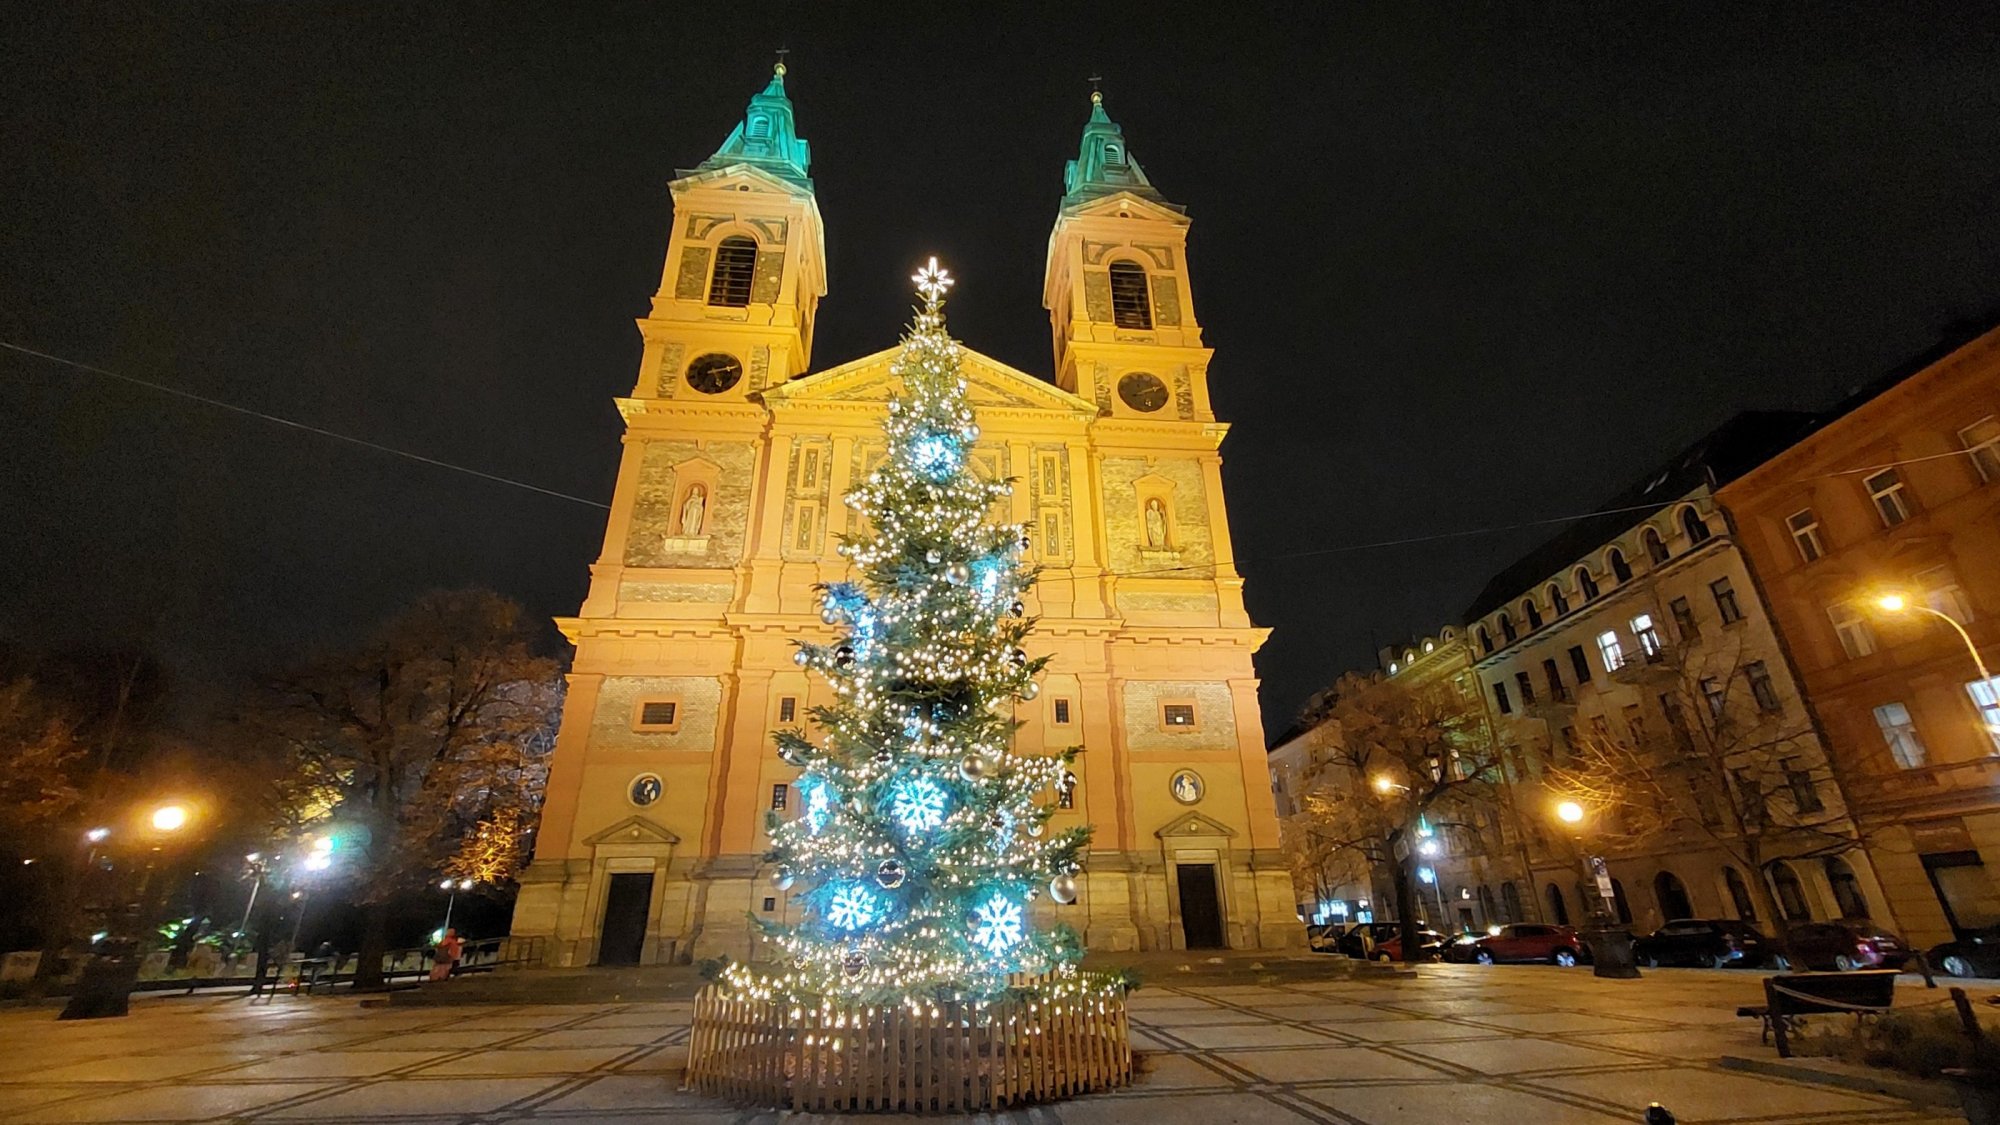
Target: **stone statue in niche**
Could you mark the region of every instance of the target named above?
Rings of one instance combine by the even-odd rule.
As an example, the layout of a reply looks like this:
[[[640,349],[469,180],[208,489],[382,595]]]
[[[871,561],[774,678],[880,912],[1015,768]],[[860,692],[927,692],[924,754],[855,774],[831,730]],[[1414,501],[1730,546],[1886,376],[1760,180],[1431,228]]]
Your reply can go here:
[[[1144,510],[1145,547],[1150,550],[1162,551],[1168,549],[1168,536],[1167,519],[1164,504],[1157,496],[1147,500]]]
[[[680,509],[679,535],[683,538],[695,538],[701,535],[705,517],[706,491],[702,485],[697,484],[691,487]]]

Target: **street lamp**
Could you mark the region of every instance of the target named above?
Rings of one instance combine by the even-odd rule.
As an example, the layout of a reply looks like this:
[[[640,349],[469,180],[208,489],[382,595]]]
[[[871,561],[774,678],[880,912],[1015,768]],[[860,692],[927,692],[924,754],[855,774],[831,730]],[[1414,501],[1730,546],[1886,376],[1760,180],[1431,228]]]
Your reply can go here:
[[[1579,825],[1584,818],[1585,812],[1582,806],[1576,801],[1566,800],[1559,803],[1556,807],[1556,815],[1564,822],[1571,825]]]
[[[155,830],[163,832],[177,832],[187,824],[189,817],[188,811],[184,806],[176,804],[165,804],[155,809],[151,815],[151,825]]]
[[[1597,893],[1595,906],[1592,910],[1591,927],[1583,935],[1590,949],[1594,976],[1603,978],[1632,979],[1639,976],[1633,953],[1632,935],[1617,924],[1612,908],[1615,892],[1603,857],[1588,853],[1582,838],[1582,826],[1587,811],[1579,801],[1569,799],[1558,802],[1554,808],[1555,816],[1569,827],[1586,879],[1594,880]]]
[[[439,883],[439,888],[448,891],[448,903],[443,925],[440,931],[440,935],[450,929],[452,915],[457,893],[470,891],[476,883],[472,878],[465,878],[457,880],[447,878]]]
[[[1964,643],[1976,666],[1982,683],[1991,683],[1992,678],[1977,648],[1969,634],[1959,621],[1950,615],[1929,606],[1915,603],[1900,593],[1889,593],[1876,598],[1875,605],[1882,611],[1893,614],[1899,614],[1911,611],[1927,614],[1943,621],[1955,631]]]

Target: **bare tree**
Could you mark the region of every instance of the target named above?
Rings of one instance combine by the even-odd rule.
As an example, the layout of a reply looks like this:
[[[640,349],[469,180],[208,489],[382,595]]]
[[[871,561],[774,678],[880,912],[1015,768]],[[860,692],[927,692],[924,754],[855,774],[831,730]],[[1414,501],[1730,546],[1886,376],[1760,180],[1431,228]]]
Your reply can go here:
[[[1742,644],[1668,648],[1655,639],[1641,638],[1640,650],[1615,675],[1639,688],[1641,701],[1626,706],[1616,726],[1607,715],[1552,747],[1545,779],[1554,791],[1571,796],[1593,812],[1592,838],[1603,851],[1664,849],[1704,844],[1720,850],[1749,873],[1746,882],[1756,910],[1776,925],[1788,916],[1772,892],[1767,872],[1776,861],[1831,856],[1860,847],[1861,841],[1813,728],[1795,704],[1790,705],[1767,663],[1746,659]]]
[[[1413,693],[1395,682],[1350,674],[1334,685],[1321,720],[1308,735],[1309,764],[1300,810],[1287,825],[1293,839],[1304,845],[1304,859],[1295,859],[1295,871],[1324,872],[1343,862],[1348,870],[1381,874],[1394,890],[1404,960],[1417,959],[1415,878],[1421,827],[1478,826],[1477,811],[1492,800],[1498,759],[1483,715],[1460,698],[1439,693]]]

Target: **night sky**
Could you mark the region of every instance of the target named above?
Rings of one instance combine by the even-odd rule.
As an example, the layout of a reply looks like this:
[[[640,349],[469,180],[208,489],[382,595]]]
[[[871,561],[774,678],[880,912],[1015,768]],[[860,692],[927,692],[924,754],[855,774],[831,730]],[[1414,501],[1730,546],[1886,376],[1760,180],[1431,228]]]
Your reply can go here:
[[[1820,406],[2000,303],[2000,17],[1990,5],[1321,5],[1308,17],[1259,20],[1226,3],[1185,24],[1178,5],[945,6],[901,23],[879,5],[756,6],[671,4],[52,4],[7,4],[0,29],[0,339],[586,498],[609,499],[621,430],[611,399],[631,390],[640,348],[632,322],[658,284],[670,216],[667,181],[717,148],[785,45],[801,134],[810,139],[831,264],[814,367],[889,347],[906,317],[911,266],[934,253],[958,274],[951,325],[966,344],[1036,374],[1052,367],[1040,277],[1065,159],[1074,156],[1093,72],[1155,186],[1191,211],[1192,298],[1210,344],[1235,538],[1254,618],[1276,630],[1260,658],[1267,726],[1284,728],[1305,695],[1387,642],[1453,620],[1489,576],[1553,528],[1352,551],[1355,546],[1583,512],[1738,408]],[[206,686],[343,638],[431,586],[485,583],[549,616],[575,611],[603,533],[601,509],[477,480],[0,351],[0,641],[25,646],[145,644]]]

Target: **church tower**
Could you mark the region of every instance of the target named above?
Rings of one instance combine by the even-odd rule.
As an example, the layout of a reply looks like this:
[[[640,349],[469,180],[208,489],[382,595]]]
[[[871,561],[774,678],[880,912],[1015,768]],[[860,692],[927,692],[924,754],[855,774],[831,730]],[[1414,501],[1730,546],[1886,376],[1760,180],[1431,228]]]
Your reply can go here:
[[[617,402],[626,430],[604,543],[579,614],[557,622],[575,650],[533,861],[522,876],[512,932],[546,940],[552,965],[646,963],[768,956],[751,919],[796,920],[798,907],[764,862],[768,817],[798,815],[797,770],[773,754],[771,731],[805,724],[832,690],[793,661],[795,639],[827,640],[814,585],[853,576],[838,541],[857,517],[842,499],[884,455],[882,424],[895,389],[894,346],[829,367],[810,366],[814,321],[827,285],[820,214],[781,65],[718,151],[671,183],[674,213],[661,283],[638,327],[645,345],[635,387]],[[995,518],[1027,526],[1041,581],[1027,600],[1050,663],[1037,698],[1018,707],[1017,753],[1081,752],[1056,804],[1052,831],[1088,824],[1096,830],[1077,901],[1036,905],[1081,930],[1092,949],[1295,948],[1304,940],[1278,838],[1250,656],[1266,635],[1247,620],[1230,544],[1217,450],[1228,428],[1211,415],[1205,382],[1210,357],[1193,314],[1185,256],[1188,217],[1153,188],[1096,98],[1051,234],[1045,295],[1056,343],[1053,378],[1018,370],[966,347],[961,362],[982,435],[970,454],[991,476],[1018,482]]]

